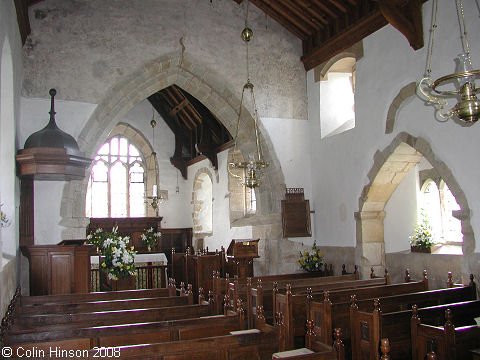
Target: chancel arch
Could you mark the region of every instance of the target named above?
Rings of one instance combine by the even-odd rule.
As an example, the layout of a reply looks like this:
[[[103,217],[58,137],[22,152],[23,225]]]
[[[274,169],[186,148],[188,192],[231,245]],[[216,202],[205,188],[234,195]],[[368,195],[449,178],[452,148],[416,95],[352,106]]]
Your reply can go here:
[[[235,91],[227,82],[222,80],[214,71],[191,59],[186,54],[183,58],[177,54],[163,56],[141,66],[110,88],[98,105],[79,135],[78,141],[80,149],[85,152],[87,157],[93,157],[97,149],[101,146],[112,130],[134,106],[152,94],[171,85],[176,84],[202,102],[222,123],[230,133],[235,133],[238,114],[239,97],[234,95]],[[269,214],[280,214],[280,200],[284,194],[284,177],[278,160],[265,133],[261,131],[260,138],[265,157],[271,165],[266,169],[262,185],[257,194],[258,209],[257,214],[265,217],[261,224],[263,229],[269,226],[281,228],[277,221],[270,220]],[[78,238],[85,235],[85,229],[89,221],[85,216],[84,205],[80,206],[74,204],[84,203],[87,179],[83,181],[71,181],[65,184],[62,199],[61,212],[62,238]],[[255,142],[248,136],[253,132],[252,125],[254,121],[250,120],[244,122],[240,128],[238,138],[244,140],[238,143],[238,148],[245,154],[255,152]],[[243,224],[247,226],[256,224],[247,221]]]
[[[362,276],[367,277],[370,273],[370,267],[374,268],[376,274],[382,273],[384,268],[391,265],[385,254],[384,229],[385,207],[391,196],[408,172],[424,158],[431,164],[435,171],[447,184],[461,209],[454,216],[461,221],[463,240],[463,254],[472,254],[474,249],[474,236],[470,221],[470,211],[466,197],[449,168],[441,161],[436,158],[429,144],[422,138],[417,138],[402,131],[392,142],[389,146],[382,151],[377,151],[374,157],[374,164],[368,175],[370,182],[365,186],[359,199],[359,210],[355,215],[357,226],[356,236],[357,244],[357,255],[361,260]],[[408,265],[410,253],[397,255],[395,262],[397,267],[391,273],[398,271],[403,267]],[[463,277],[468,278],[469,271],[463,266],[459,265]],[[429,264],[416,264],[420,266],[434,266],[435,262],[430,260]]]

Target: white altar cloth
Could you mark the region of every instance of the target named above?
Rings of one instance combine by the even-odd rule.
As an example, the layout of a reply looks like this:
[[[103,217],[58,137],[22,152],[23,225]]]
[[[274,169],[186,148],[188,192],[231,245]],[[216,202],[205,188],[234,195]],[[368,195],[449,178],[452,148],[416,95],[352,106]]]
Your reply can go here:
[[[156,263],[159,265],[167,265],[168,261],[165,254],[163,253],[147,253],[145,254],[136,254],[134,257],[134,262],[137,263],[145,263],[149,262]],[[99,264],[99,257],[100,256],[96,255],[90,257],[91,264]]]

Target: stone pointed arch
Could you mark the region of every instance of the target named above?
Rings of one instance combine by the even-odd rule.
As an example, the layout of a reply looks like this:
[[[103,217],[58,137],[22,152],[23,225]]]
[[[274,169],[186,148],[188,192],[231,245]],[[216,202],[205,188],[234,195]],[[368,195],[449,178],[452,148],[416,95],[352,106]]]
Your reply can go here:
[[[240,102],[238,97],[234,95],[228,84],[215,71],[188,57],[176,53],[163,56],[153,60],[139,67],[109,89],[85,125],[80,134],[78,140],[79,147],[90,158],[106,138],[115,125],[121,121],[131,108],[155,92],[174,84],[179,86],[194,96],[206,106],[223,124],[234,135],[237,118],[237,113]],[[278,160],[275,154],[267,133],[260,127],[260,139],[266,157],[271,165],[266,169],[265,176],[258,199],[259,209],[262,215],[280,212],[279,204],[284,192],[284,177]],[[86,187],[82,181],[72,181],[65,184],[62,198],[61,215],[61,224],[65,228],[62,233],[63,238],[77,238],[85,236],[85,229],[88,221],[85,217],[84,206]],[[253,121],[249,112],[246,110],[242,112],[248,120],[243,123],[239,133],[240,142],[237,147],[245,154],[255,151],[255,142],[249,135],[253,130]]]
[[[402,105],[410,98],[416,94],[416,87],[417,87],[415,82],[412,82],[402,87],[402,88],[392,102],[389,108],[387,115],[385,130],[385,134],[389,134],[393,132],[395,121],[399,110]]]
[[[323,80],[332,66],[341,59],[350,57],[355,59],[357,61],[361,59],[364,54],[363,45],[363,41],[360,41],[350,48],[336,55],[327,61],[321,64],[315,68],[315,81]]]
[[[462,209],[454,216],[461,220],[463,239],[463,254],[472,254],[475,246],[473,230],[470,223],[470,209],[465,195],[449,168],[441,161],[437,159],[430,146],[424,138],[417,138],[403,131],[397,135],[390,145],[382,151],[377,151],[374,156],[374,165],[368,174],[369,184],[365,186],[359,199],[359,211],[354,215],[357,222],[357,255],[361,260],[361,270],[364,277],[370,273],[370,267],[374,268],[376,274],[381,274],[385,266],[384,227],[383,220],[385,216],[384,208],[392,194],[408,172],[413,167],[424,157],[447,184]]]

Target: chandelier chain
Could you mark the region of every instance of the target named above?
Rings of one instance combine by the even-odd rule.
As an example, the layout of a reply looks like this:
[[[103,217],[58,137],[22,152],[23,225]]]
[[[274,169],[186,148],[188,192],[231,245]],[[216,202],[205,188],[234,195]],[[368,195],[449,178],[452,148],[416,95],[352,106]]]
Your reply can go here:
[[[258,130],[258,114],[255,99],[253,88],[253,85],[250,89],[251,94],[253,103],[254,111],[255,113],[253,118],[254,120],[254,128],[255,132],[256,144],[258,156],[260,158],[256,159],[259,160],[263,159],[263,152],[260,144]]]
[[[237,148],[237,140],[239,131],[239,127],[242,111],[242,106],[244,98],[245,88],[245,86],[242,91],[242,93],[239,107],[238,118],[239,120],[237,121],[236,130],[234,141],[234,150],[238,149]]]
[[[467,34],[465,19],[463,3],[463,0],[458,0],[457,4],[459,4],[460,10],[460,14],[462,19],[461,23],[461,27],[463,24],[463,37],[461,34],[463,48],[464,51],[467,55],[468,60],[470,65],[472,65],[471,62],[470,49]]]
[[[250,81],[249,62],[249,41],[245,41],[246,43],[246,62],[247,78],[248,82]],[[248,28],[248,23],[249,5],[249,1],[247,0],[246,7],[245,24],[245,28]]]
[[[434,10],[434,20],[432,24],[431,35],[431,37],[428,56],[427,67],[427,77],[431,75],[431,65],[432,61],[434,44],[435,40],[436,31],[438,27],[437,19],[438,15],[438,0],[435,0],[433,4]]]

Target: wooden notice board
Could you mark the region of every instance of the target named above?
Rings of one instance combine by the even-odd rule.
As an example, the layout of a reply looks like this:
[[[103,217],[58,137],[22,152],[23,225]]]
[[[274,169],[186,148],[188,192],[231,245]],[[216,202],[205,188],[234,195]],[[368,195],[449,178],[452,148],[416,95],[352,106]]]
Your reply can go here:
[[[285,200],[282,200],[282,217],[283,237],[311,237],[311,229],[309,200],[304,199],[304,188],[287,188],[286,193]]]

